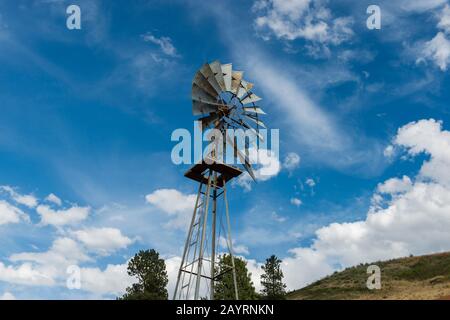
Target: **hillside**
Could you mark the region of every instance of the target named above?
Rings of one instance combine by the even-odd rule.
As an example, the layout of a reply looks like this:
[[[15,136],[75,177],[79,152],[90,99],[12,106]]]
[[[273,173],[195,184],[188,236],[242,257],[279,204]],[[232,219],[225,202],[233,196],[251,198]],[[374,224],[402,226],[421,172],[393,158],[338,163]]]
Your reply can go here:
[[[288,298],[296,300],[327,299],[337,300],[342,299],[444,299],[450,299],[450,252],[423,256],[403,258],[355,266],[333,274],[318,281],[304,288],[289,293]],[[378,265],[381,270],[381,278],[382,288],[379,290],[368,290],[366,287],[366,282],[369,276],[366,272],[367,267],[372,264]]]

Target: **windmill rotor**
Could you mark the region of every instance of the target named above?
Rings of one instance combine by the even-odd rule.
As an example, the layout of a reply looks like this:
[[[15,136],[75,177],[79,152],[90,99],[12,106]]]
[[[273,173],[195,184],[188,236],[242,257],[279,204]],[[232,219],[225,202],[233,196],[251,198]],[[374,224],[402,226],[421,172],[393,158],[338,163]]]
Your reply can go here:
[[[254,85],[243,79],[244,72],[233,70],[231,63],[227,64],[222,64],[217,60],[213,62],[204,64],[197,72],[194,77],[192,85],[192,111],[195,116],[203,116],[198,119],[201,123],[203,129],[212,128],[220,129],[225,136],[226,129],[239,129],[248,130],[253,136],[258,147],[259,141],[263,141],[263,137],[260,132],[260,128],[266,128],[265,124],[259,117],[266,114],[263,109],[254,103],[263,100],[252,91]],[[227,136],[224,140],[231,144],[234,151],[234,155],[240,162],[251,177],[255,180],[255,176],[248,155],[248,144],[246,144],[244,151],[239,150],[235,142]]]

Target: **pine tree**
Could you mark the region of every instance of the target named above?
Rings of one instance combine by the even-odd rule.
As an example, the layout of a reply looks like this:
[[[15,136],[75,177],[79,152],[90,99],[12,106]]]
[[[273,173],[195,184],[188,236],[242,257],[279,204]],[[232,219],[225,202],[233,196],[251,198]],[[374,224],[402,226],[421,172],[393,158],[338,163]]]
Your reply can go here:
[[[168,293],[166,287],[168,283],[168,278],[166,270],[166,266],[164,260],[159,258],[159,253],[152,249],[153,250],[142,250],[131,259],[128,265],[128,273],[129,275],[137,278],[138,282],[127,288],[126,293],[121,299],[126,300],[168,300]]]
[[[263,287],[262,292],[265,298],[271,300],[278,300],[285,299],[286,291],[285,292],[286,286],[282,281],[284,276],[281,267],[281,260],[274,255],[273,254],[270,258],[266,259],[266,263],[262,267],[264,274],[261,275],[261,284]]]
[[[216,283],[215,285],[214,298],[217,300],[235,300],[235,293],[233,277],[231,270],[232,263],[230,255],[224,255],[219,257],[218,269],[216,274],[224,273]],[[242,300],[253,300],[258,299],[258,295],[255,290],[253,283],[251,280],[251,274],[247,268],[247,263],[242,259],[234,256],[234,260],[236,269],[236,276],[239,299]]]

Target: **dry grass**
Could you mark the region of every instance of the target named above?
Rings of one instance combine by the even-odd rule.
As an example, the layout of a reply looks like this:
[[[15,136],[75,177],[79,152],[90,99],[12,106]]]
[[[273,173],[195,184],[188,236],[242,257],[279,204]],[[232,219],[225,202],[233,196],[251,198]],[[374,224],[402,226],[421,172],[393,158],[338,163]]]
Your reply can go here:
[[[450,253],[442,253],[424,256],[403,258],[387,261],[370,263],[377,265],[381,268],[381,274],[382,288],[379,290],[370,290],[366,288],[366,283],[368,276],[366,272],[367,268],[370,264],[362,264],[331,275],[312,284],[302,289],[290,293],[287,298],[297,300],[308,299],[306,300],[317,299],[338,300],[345,299],[378,300],[384,299],[391,300],[423,300],[450,299]]]

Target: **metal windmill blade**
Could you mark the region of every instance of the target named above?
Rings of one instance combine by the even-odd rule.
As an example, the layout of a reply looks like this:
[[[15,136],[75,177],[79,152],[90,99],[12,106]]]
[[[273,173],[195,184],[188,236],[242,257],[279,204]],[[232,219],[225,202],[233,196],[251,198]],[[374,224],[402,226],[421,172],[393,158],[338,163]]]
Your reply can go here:
[[[232,79],[232,63],[228,64],[221,65],[221,68],[224,80],[224,83],[226,91],[230,92],[231,91]]]
[[[243,104],[253,103],[262,100],[261,98],[256,95],[252,93],[250,93],[240,102]]]
[[[253,106],[255,107],[245,107],[243,108],[245,112],[250,113],[267,114],[259,107]]]
[[[212,71],[214,74],[216,80],[220,87],[222,92],[225,91],[226,91],[225,83],[222,70],[222,66],[219,61],[215,61],[209,64]]]
[[[246,118],[254,122],[259,126],[265,128],[266,128],[265,124],[262,121],[255,117],[251,115],[247,115],[246,113]]]
[[[226,139],[228,143],[232,146],[235,156],[239,157],[240,160],[246,170],[252,178],[252,179],[256,181],[256,177],[255,176],[248,157],[247,155],[242,153],[237,147],[237,143],[230,138],[228,134],[226,134]]]
[[[257,141],[264,141],[264,137],[259,132],[260,128],[266,128],[265,124],[259,117],[266,114],[262,109],[254,104],[262,99],[251,91],[254,85],[243,79],[243,71],[234,71],[232,63],[222,64],[217,60],[213,62],[204,64],[195,75],[193,80],[192,87],[193,115],[205,115],[199,120],[203,128],[214,128],[219,129],[224,133],[228,128],[249,130],[253,136],[256,147],[259,145]],[[255,181],[255,177],[251,164],[247,156],[248,152],[248,146],[243,150],[237,150],[237,145],[227,137],[227,141],[236,149],[234,157],[239,159],[245,169]],[[227,95],[223,93],[231,93]]]
[[[237,92],[240,86],[241,81],[243,76],[243,72],[241,71],[232,71],[232,76],[231,91],[233,94],[237,94]]]
[[[200,72],[197,72],[193,80],[193,84],[195,84],[202,89],[211,96],[216,97],[221,93],[216,91],[216,90],[211,84],[205,76],[199,71]]]
[[[249,91],[253,88],[253,84],[248,82],[244,80],[241,80],[241,82],[239,86],[239,89],[236,94],[239,99],[241,99],[247,95]]]
[[[222,90],[215,77],[214,73],[211,68],[209,64],[206,64],[202,66],[202,67],[199,71],[206,79],[209,83],[214,89],[217,95],[219,95],[222,91]]]

